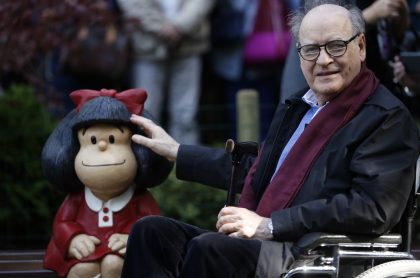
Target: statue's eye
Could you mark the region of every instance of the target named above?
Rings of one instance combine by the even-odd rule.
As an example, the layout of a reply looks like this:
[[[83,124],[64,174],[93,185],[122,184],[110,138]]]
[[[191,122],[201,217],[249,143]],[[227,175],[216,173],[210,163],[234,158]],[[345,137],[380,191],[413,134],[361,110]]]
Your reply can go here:
[[[109,141],[112,145],[115,141],[115,139],[114,135],[110,135],[109,137]]]
[[[92,144],[96,144],[97,143],[96,136],[91,136],[91,142]]]

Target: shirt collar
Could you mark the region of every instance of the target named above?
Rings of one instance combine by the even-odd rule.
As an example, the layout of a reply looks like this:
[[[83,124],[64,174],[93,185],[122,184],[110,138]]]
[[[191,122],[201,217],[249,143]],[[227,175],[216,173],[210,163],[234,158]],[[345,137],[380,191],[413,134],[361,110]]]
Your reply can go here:
[[[324,106],[330,102],[328,100],[323,106],[319,106],[317,103],[317,100],[315,94],[312,89],[310,89],[302,96],[302,100],[306,103],[312,107],[310,108],[320,108]]]
[[[85,186],[85,199],[87,204],[90,209],[96,212],[98,212],[106,205],[112,212],[116,212],[119,211],[125,207],[133,196],[135,187],[134,185],[131,185],[125,192],[120,195],[105,202],[102,200],[96,197],[89,188]]]

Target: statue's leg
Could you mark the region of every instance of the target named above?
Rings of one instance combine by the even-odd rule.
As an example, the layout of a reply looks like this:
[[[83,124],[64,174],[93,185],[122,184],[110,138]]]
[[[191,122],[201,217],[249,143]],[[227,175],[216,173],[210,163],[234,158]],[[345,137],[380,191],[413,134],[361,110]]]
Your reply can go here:
[[[121,274],[123,263],[123,258],[120,257],[116,255],[106,255],[101,262],[100,269],[101,267],[101,278],[118,278],[122,275]]]
[[[88,263],[79,263],[73,266],[70,270],[67,276],[67,278],[85,278],[90,277],[88,278],[94,277],[100,273],[100,269],[99,264],[98,262],[92,262]]]

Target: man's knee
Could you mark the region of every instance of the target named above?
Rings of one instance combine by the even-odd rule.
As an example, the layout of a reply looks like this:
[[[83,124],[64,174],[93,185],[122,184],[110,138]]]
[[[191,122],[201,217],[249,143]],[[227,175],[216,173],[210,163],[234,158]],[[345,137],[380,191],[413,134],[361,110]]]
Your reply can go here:
[[[147,216],[142,218],[139,220],[134,224],[130,233],[130,237],[146,237],[148,238],[153,237],[161,232],[166,230],[168,227],[170,230],[171,224],[171,220],[167,217],[151,215],[152,216]]]
[[[222,246],[226,244],[224,238],[223,240],[222,235],[215,233],[206,233],[201,235],[200,235],[192,239],[189,243],[188,249],[190,250],[194,250],[194,252],[205,253],[212,249],[217,250]]]
[[[165,218],[161,216],[149,215],[151,216],[146,216],[140,219],[135,223],[133,225],[132,229],[132,233],[136,233],[140,232],[145,229],[153,229],[157,227],[161,221],[161,218]]]

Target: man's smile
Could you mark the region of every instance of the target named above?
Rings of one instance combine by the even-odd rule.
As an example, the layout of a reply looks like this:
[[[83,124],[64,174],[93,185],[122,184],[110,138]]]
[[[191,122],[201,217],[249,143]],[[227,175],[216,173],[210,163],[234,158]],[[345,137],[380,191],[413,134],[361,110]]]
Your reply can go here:
[[[321,71],[323,72],[319,72],[315,75],[318,76],[327,76],[335,74],[339,72],[340,71]]]

